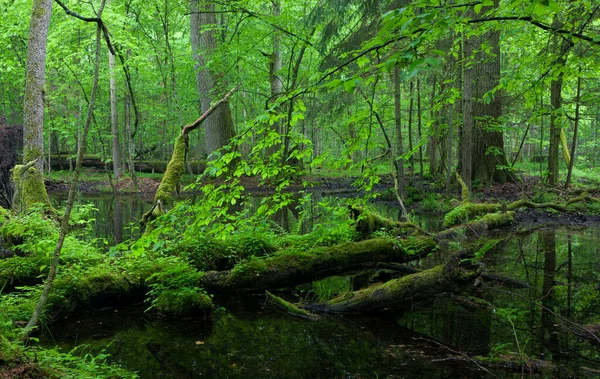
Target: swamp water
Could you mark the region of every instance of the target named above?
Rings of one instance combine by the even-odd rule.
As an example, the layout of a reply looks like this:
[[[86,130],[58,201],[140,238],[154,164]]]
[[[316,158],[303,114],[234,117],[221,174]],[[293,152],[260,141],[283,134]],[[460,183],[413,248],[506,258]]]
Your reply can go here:
[[[486,280],[458,292],[440,294],[429,301],[413,304],[412,310],[401,314],[365,315],[325,315],[318,322],[297,318],[267,303],[261,294],[213,299],[218,308],[209,320],[200,315],[196,318],[177,320],[152,317],[144,313],[144,303],[116,308],[109,307],[53,324],[41,336],[42,345],[69,351],[79,344],[78,352],[83,355],[105,353],[111,355],[111,360],[139,373],[142,378],[444,378],[517,377],[524,375],[552,378],[600,378],[600,342],[597,338],[600,320],[600,227],[548,228],[521,232],[509,231],[494,233],[480,253],[484,265],[491,274],[513,280],[502,285]],[[293,289],[297,299],[313,302],[344,291],[356,289],[374,278],[360,273],[351,276],[330,278]],[[487,356],[488,364],[471,360],[476,356]]]

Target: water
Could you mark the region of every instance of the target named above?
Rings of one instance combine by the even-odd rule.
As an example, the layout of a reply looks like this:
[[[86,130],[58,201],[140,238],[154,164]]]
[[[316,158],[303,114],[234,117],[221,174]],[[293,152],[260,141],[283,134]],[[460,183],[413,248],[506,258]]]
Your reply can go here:
[[[77,204],[93,204],[95,209],[90,216],[96,220],[93,224],[93,236],[97,238],[106,239],[110,246],[127,240],[138,238],[141,234],[139,222],[145,212],[152,208],[153,200],[153,195],[125,194],[78,193]],[[324,196],[314,192],[308,201],[300,206],[300,199],[296,198],[287,206],[276,213],[273,217],[274,222],[287,232],[303,234],[310,232],[316,223],[323,223],[326,216],[318,203],[327,202],[334,204],[339,203],[339,207],[345,207],[343,199]],[[425,213],[413,215],[412,220],[422,228],[429,231],[439,231],[443,222],[443,217]],[[398,219],[399,213],[397,203],[380,201],[369,204],[372,208],[381,214],[393,219]],[[57,207],[64,206],[68,193],[54,192],[49,195],[53,203]],[[261,198],[257,196],[250,199],[249,206],[258,208]],[[304,210],[304,215],[300,217],[300,210]]]
[[[138,371],[142,378],[332,378],[417,377],[481,377],[477,369],[461,368],[451,365],[434,365],[423,357],[424,350],[431,350],[425,344],[414,340],[414,332],[397,326],[395,319],[387,319],[326,317],[316,322],[296,318],[283,313],[276,308],[265,303],[262,295],[251,299],[229,299],[225,301],[227,311],[215,315],[211,321],[200,319],[180,320],[164,320],[147,318],[138,306],[116,311],[112,309],[64,324],[53,325],[54,344],[68,350],[78,343],[88,344],[83,351],[97,353],[106,346],[105,352],[111,354],[113,360],[132,370]]]
[[[137,238],[141,235],[139,221],[144,213],[148,211],[152,206],[153,196],[141,196],[137,194],[126,194],[122,195],[90,193],[79,193],[76,202],[78,204],[87,204],[91,203],[96,208],[90,215],[95,221],[93,224],[93,237],[106,239],[109,245],[113,245],[127,240]],[[59,207],[64,205],[67,199],[67,193],[57,192],[49,194],[54,205]]]

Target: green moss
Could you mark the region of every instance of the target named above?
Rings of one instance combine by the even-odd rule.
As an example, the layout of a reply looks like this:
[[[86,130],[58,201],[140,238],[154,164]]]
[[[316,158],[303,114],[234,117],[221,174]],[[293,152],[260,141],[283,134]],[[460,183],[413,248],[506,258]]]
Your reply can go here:
[[[166,290],[160,293],[153,302],[153,309],[167,315],[174,316],[190,315],[198,311],[207,312],[212,309],[212,300],[208,295],[191,288],[183,288],[181,289],[172,289]]]
[[[264,258],[252,257],[239,263],[229,273],[225,272],[218,275],[211,273],[202,281],[207,286],[213,286],[229,288],[252,286],[262,281],[262,276],[267,276],[266,282],[284,279],[292,281],[310,277],[317,271],[330,270],[339,270],[357,264],[382,260],[404,262],[418,258],[417,252],[425,254],[436,249],[437,245],[432,238],[416,238],[408,240],[397,240],[390,238],[378,238],[352,243],[345,243],[329,247],[319,247],[304,251],[291,250],[278,252],[271,256]]]
[[[461,204],[446,214],[443,225],[445,228],[467,223],[473,220],[478,216],[491,212],[497,212],[502,207],[498,204],[476,204],[467,202]]]
[[[155,202],[161,201],[164,205],[168,205],[172,203],[172,194],[176,189],[180,182],[182,176],[185,170],[186,137],[183,135],[179,135],[175,141],[173,153],[155,196]]]
[[[59,314],[63,315],[67,315],[82,307],[93,304],[107,298],[114,300],[128,296],[134,288],[119,269],[116,266],[109,263],[102,263],[85,269],[77,266],[66,269],[55,281],[52,293],[48,302],[46,314],[51,320]]]
[[[197,268],[204,271],[213,270],[227,270],[232,268],[238,263],[244,259],[253,256],[259,257],[269,255],[276,251],[276,247],[267,240],[266,237],[260,236],[243,235],[241,236],[234,236],[226,240],[217,240],[203,236],[196,238],[187,238],[173,244],[163,251],[168,255],[180,256],[188,260]]]
[[[0,260],[0,289],[4,284],[17,285],[32,284],[38,281],[38,277],[41,273],[40,266],[47,266],[50,262],[50,258],[46,257],[21,257],[17,256]]]
[[[501,227],[509,225],[514,222],[514,212],[499,212],[495,213],[489,213],[483,216],[479,219],[479,223],[482,223],[486,229],[492,229]]]
[[[265,272],[270,268],[266,260],[254,257],[250,257],[250,258],[244,261],[240,264],[235,266],[231,271],[230,281],[233,283],[238,282],[242,282],[251,281]]]
[[[439,265],[431,269],[380,284],[371,286],[365,289],[354,292],[350,292],[326,302],[327,307],[335,311],[339,307],[341,310],[353,307],[360,308],[372,308],[382,306],[392,298],[397,297],[399,301],[406,300],[411,293],[411,288],[431,288],[444,278],[444,265]],[[390,307],[394,304],[389,304]]]
[[[285,300],[280,297],[274,295],[266,290],[266,295],[269,300],[286,311],[290,314],[304,318],[316,320],[320,318],[316,315],[301,308]]]
[[[15,193],[13,207],[17,212],[24,213],[34,204],[40,204],[48,211],[53,211],[45,186],[43,175],[36,168],[31,167],[25,171],[22,175],[20,174],[24,166],[22,165],[18,165],[13,168],[13,173],[12,177],[15,185]]]

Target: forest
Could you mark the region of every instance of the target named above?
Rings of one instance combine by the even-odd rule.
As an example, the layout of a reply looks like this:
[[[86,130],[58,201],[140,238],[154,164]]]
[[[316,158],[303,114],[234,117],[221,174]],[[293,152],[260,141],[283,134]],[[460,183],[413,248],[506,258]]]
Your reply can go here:
[[[600,61],[600,3],[594,0],[228,0],[150,1],[0,0],[0,251],[0,378],[518,378],[592,378],[600,376],[600,144]]]

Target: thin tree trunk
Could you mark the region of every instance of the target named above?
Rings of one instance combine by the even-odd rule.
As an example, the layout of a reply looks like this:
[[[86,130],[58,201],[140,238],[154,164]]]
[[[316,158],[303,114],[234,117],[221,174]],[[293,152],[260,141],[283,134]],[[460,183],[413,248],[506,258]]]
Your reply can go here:
[[[433,103],[434,105],[436,94],[436,82],[435,77],[432,77],[432,88],[430,106],[430,115],[432,122],[431,128],[432,128],[431,136],[428,138],[429,168],[429,172],[432,178],[435,178],[438,173],[438,164],[437,160],[438,144],[438,139],[440,135],[439,126],[439,120],[438,116],[434,110]]]
[[[422,131],[422,117],[421,98],[420,83],[420,79],[417,79],[417,118],[418,130],[419,152],[419,160],[420,172],[421,180],[423,180],[424,172],[423,153],[423,149],[421,139],[423,138]]]
[[[461,147],[462,151],[461,160],[461,176],[469,191],[471,190],[472,182],[473,165],[472,163],[473,125],[474,121],[473,116],[473,77],[474,73],[471,65],[462,64],[464,68],[463,73],[463,122],[461,141]],[[464,61],[470,56],[475,47],[473,39],[466,39],[464,46]]]
[[[551,81],[551,107],[552,109],[550,125],[550,138],[548,168],[548,181],[550,185],[557,185],[559,172],[559,157],[560,139],[561,121],[562,117],[558,114],[562,105],[562,93],[563,75],[561,72],[556,80]]]
[[[121,175],[121,150],[119,138],[118,119],[117,97],[116,88],[116,82],[114,66],[115,66],[115,57],[109,50],[108,56],[110,76],[110,99],[111,121],[112,149],[113,173],[115,179],[119,179]]]
[[[409,106],[408,129],[408,140],[410,155],[409,159],[409,163],[411,168],[411,172],[410,176],[412,181],[414,177],[415,170],[414,165],[413,142],[413,134],[412,130],[413,116],[413,110],[414,88],[414,82],[410,80],[409,93],[409,99],[410,97]]]
[[[86,148],[88,131],[92,120],[93,110],[96,98],[100,63],[100,54],[102,30],[98,23],[96,34],[96,47],[94,76],[92,89],[87,114],[83,131],[78,142],[78,151],[75,172],[70,184],[69,193],[65,211],[61,221],[59,236],[53,253],[48,275],[41,294],[30,319],[23,332],[23,338],[26,339],[37,325],[47,302],[57,270],[59,263],[60,255],[66,235],[69,229],[69,222],[76,195],[77,184],[81,170],[82,163]],[[101,19],[102,12],[106,1],[102,0],[98,12],[97,18]]]
[[[283,91],[283,80],[281,76],[282,64],[281,45],[281,37],[280,32],[276,29],[273,30],[272,47],[273,50],[270,56],[268,56],[269,62],[269,78],[271,93],[271,101],[276,101],[278,97],[280,97]],[[280,4],[279,0],[271,0],[272,10],[272,16],[277,19],[280,15]],[[274,131],[283,136],[284,132],[282,129],[281,124],[279,121],[273,123],[272,127]],[[280,145],[279,143],[267,149],[267,154],[271,155],[280,149]],[[284,160],[287,153],[285,150],[281,158]]]
[[[398,191],[401,196],[403,196],[405,192],[404,167],[403,148],[402,128],[401,121],[401,100],[400,81],[399,68],[397,65],[394,70],[393,78],[394,82],[394,111],[396,135],[396,149],[395,160],[397,164],[397,169]]]
[[[580,111],[581,89],[581,76],[579,76],[577,82],[576,104],[575,111],[575,117],[573,135],[571,150],[570,158],[565,186],[566,189],[569,188],[571,180],[573,167],[574,167],[575,156],[577,140],[578,130],[580,119]]]

